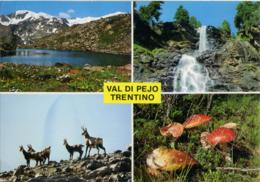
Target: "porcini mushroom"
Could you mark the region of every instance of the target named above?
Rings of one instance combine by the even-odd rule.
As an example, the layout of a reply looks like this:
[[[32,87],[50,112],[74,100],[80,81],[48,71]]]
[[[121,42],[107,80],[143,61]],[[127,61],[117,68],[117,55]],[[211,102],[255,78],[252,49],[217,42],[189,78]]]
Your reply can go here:
[[[147,160],[146,158],[146,163],[148,167],[147,170],[149,174],[154,175],[156,176],[160,174],[160,171],[175,171],[179,169],[182,169],[188,166],[192,166],[199,163],[196,160],[191,157],[188,153],[181,151],[173,149],[170,149],[166,147],[159,147],[152,151],[152,153],[148,155]]]
[[[211,117],[206,115],[200,114],[195,114],[197,115],[193,115],[186,120],[183,124],[184,128],[186,128],[186,129],[195,127],[208,122],[211,120]]]
[[[167,126],[160,128],[160,131],[161,135],[166,136],[172,135],[175,138],[177,138],[181,136],[183,132],[184,128],[182,124],[174,122],[175,123],[168,124]]]

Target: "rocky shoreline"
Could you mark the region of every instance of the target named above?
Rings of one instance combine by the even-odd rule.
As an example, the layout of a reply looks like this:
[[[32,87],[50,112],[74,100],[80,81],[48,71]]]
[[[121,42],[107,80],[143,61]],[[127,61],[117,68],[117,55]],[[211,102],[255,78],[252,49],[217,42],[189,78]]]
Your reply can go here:
[[[0,173],[0,182],[18,182],[22,181],[33,182],[65,182],[63,181],[78,182],[97,181],[104,182],[131,182],[131,148],[127,149],[129,150],[124,151],[118,150],[106,156],[100,155],[95,155],[83,160],[62,160],[59,162],[51,161],[47,164],[41,166],[31,167],[30,168],[22,165],[13,170]]]

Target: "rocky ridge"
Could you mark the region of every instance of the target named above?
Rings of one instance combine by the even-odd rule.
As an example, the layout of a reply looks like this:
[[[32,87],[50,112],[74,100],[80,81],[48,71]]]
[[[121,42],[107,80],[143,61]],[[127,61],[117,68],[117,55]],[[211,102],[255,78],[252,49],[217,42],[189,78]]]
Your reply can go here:
[[[103,16],[99,17],[95,17],[73,18],[62,18],[54,16],[44,13],[38,13],[26,10],[19,10],[15,12],[7,15],[0,15],[0,25],[9,26],[12,30],[14,35],[16,35],[21,39],[18,43],[20,47],[31,44],[37,39],[56,33],[58,33],[64,28],[86,23],[104,18],[120,15],[125,13],[121,12],[117,12]]]
[[[62,29],[66,27],[68,27],[68,22],[66,19],[62,18],[54,17],[44,13],[37,13],[39,14],[29,11],[24,10],[20,10],[13,13],[12,13],[8,15],[0,15],[0,24],[7,26],[9,26],[12,30],[14,35],[18,36],[20,39],[18,43],[21,46],[26,45],[31,43],[36,39],[55,33],[57,33]]]
[[[42,48],[64,50],[70,50],[89,51],[110,53],[121,54],[130,54],[131,50],[131,18],[130,14],[124,14],[102,19],[84,24],[70,27],[64,29],[60,32],[37,40],[37,41],[28,47],[38,48]]]
[[[95,155],[83,160],[72,160],[70,161],[66,160],[62,160],[59,162],[54,161],[50,161],[49,164],[29,168],[24,165],[22,165],[12,171],[4,172],[0,173],[0,182],[16,182],[20,181],[35,182],[62,182],[66,181],[75,182],[95,181],[106,182],[131,182],[131,147],[126,151],[122,151],[118,150],[113,153],[106,156],[101,156]]]

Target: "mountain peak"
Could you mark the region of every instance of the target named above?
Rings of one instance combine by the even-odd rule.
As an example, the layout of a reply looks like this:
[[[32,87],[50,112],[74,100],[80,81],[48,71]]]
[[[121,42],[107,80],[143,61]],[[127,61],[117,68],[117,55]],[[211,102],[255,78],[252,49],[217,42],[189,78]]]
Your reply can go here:
[[[0,24],[7,26],[10,25],[15,25],[19,23],[31,19],[29,20],[47,19],[51,20],[55,19],[59,21],[66,20],[67,20],[67,24],[68,26],[72,26],[78,24],[82,24],[97,20],[102,19],[100,18],[105,18],[122,14],[127,14],[124,12],[116,12],[105,15],[104,16],[94,17],[89,16],[81,18],[80,17],[74,18],[68,18],[68,19],[57,17],[59,16],[53,16],[46,13],[40,12],[37,13],[33,11],[27,10],[17,10],[16,12],[8,15],[0,15]]]
[[[27,18],[31,17],[33,18],[37,18],[44,17],[42,18],[47,18],[51,19],[49,18],[54,18],[54,17],[48,14],[42,12],[38,12],[38,13],[32,11],[26,10],[17,10],[15,13],[16,16],[22,15],[26,14]]]

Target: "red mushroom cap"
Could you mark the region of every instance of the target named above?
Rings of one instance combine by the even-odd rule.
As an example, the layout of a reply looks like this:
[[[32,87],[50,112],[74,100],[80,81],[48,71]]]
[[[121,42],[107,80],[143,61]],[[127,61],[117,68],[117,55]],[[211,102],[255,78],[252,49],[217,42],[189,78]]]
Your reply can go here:
[[[197,115],[193,115],[186,120],[183,124],[184,128],[192,128],[198,126],[207,122],[211,120],[211,117],[206,115],[200,114],[195,114]]]
[[[235,140],[236,138],[236,134],[234,130],[227,128],[221,127],[214,130],[214,131],[207,135],[206,140],[206,142],[213,146],[218,145],[216,144],[221,144],[228,143]]]
[[[183,132],[184,128],[182,124],[174,122],[175,123],[172,123],[164,127],[160,128],[160,133],[164,136],[172,135],[173,137],[177,138],[181,136]]]

